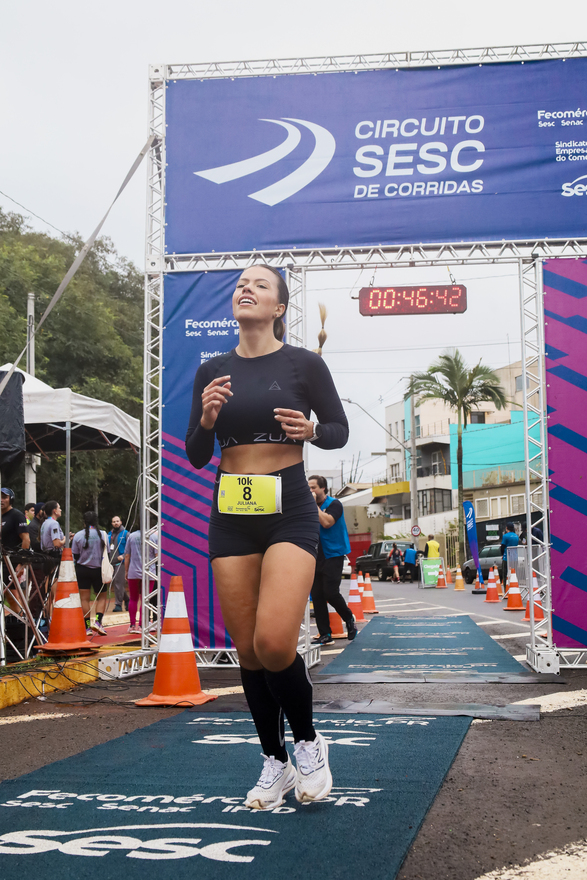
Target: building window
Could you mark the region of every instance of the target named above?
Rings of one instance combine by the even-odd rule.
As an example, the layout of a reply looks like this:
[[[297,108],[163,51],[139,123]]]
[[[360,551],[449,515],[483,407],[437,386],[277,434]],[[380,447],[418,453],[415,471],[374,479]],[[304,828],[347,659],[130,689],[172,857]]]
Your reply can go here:
[[[525,495],[510,495],[511,509],[511,515],[520,515],[525,513]]]
[[[522,392],[523,388],[523,377],[524,376],[520,375],[515,377],[515,389],[516,393]],[[527,390],[530,386],[530,381],[527,376],[526,385]]]
[[[415,430],[416,438],[420,437],[421,436],[420,427],[420,416],[416,414],[415,419]]]
[[[492,496],[490,500],[491,502],[491,518],[502,518],[508,516],[508,496]]]
[[[405,431],[405,420],[402,420],[401,423],[401,439],[404,440],[405,440],[406,436]]]
[[[481,519],[484,518],[489,518],[489,498],[478,498],[475,502],[477,518]]]
[[[399,424],[397,420],[395,423],[395,434],[396,438],[399,438]]]
[[[486,412],[471,412],[470,417],[470,424],[485,424],[486,418]]]
[[[390,466],[390,474],[392,482],[399,480],[400,474],[400,465],[401,464],[397,463]]]
[[[431,469],[433,475],[445,475],[445,462],[443,454],[440,450],[438,450],[431,453]]]

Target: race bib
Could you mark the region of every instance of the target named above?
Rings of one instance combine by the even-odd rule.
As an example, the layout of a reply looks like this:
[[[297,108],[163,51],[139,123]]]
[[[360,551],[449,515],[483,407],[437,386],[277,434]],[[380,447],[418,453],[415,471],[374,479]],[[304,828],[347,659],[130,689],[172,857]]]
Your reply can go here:
[[[256,475],[222,474],[220,480],[218,495],[218,509],[220,513],[236,514],[259,515],[282,513],[282,489],[280,476]]]

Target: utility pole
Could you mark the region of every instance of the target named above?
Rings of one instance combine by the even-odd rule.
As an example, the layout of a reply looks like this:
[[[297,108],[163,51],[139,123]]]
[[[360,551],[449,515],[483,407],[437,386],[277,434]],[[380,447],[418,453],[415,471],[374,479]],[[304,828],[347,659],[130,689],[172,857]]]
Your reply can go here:
[[[412,386],[410,398],[410,442],[411,449],[410,464],[410,492],[411,516],[412,526],[418,525],[418,505],[417,482],[417,458],[416,435],[415,396]],[[410,379],[411,384],[413,379]]]
[[[27,294],[27,337],[26,370],[27,374],[35,377],[35,339],[34,335],[35,321],[35,295],[32,291]],[[39,460],[35,454],[29,453],[25,453],[25,503],[36,503],[37,498],[36,485],[36,467]]]

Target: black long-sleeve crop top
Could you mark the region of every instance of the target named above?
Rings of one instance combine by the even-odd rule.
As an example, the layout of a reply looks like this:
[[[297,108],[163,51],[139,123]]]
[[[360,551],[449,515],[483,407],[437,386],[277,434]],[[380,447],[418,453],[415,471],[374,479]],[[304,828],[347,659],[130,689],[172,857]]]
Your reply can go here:
[[[279,350],[266,355],[253,358],[242,358],[234,350],[210,359],[198,368],[194,381],[192,407],[186,439],[186,450],[189,461],[196,468],[203,468],[213,456],[215,434],[222,449],[248,444],[275,443],[303,445],[303,441],[290,440],[275,417],[274,408],[286,408],[301,411],[308,419],[312,410],[316,415],[320,426],[320,435],[313,443],[320,448],[331,449],[343,447],[348,439],[348,422],[329,370],[321,357],[313,352],[285,344]],[[201,396],[204,389],[213,379],[230,374],[232,395],[221,408],[213,429],[207,430],[201,426],[202,406]]]

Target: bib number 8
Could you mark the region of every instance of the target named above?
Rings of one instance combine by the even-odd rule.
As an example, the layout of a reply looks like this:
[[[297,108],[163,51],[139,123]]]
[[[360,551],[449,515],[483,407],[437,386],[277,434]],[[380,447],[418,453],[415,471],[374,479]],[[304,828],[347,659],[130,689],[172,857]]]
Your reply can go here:
[[[251,489],[248,485],[243,488],[243,499],[246,501],[250,501],[252,497],[252,494]]]

